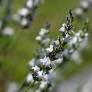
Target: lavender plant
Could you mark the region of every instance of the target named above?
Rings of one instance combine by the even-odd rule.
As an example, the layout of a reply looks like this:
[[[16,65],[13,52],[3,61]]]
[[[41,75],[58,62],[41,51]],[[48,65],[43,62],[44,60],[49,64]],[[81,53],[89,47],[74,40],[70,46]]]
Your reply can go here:
[[[85,13],[89,12],[92,8],[92,0],[80,0],[78,7],[74,10],[75,16],[80,19],[85,19],[83,18]]]
[[[84,27],[80,30],[76,32],[72,31],[74,30],[73,24],[74,18],[72,13],[70,9],[66,18],[66,22],[62,24],[59,30],[60,34],[60,36],[56,39],[54,40],[48,37],[49,29],[50,31],[50,24],[47,23],[47,25],[41,29],[37,37],[36,36],[36,40],[41,46],[40,50],[38,50],[38,51],[34,58],[30,61],[28,65],[29,67],[29,72],[21,87],[19,88],[18,92],[50,92],[54,86],[53,84],[55,76],[58,77],[55,74],[55,72],[58,67],[58,65],[62,66],[65,62],[65,61],[69,62],[71,58],[72,60],[72,55],[81,48],[84,44],[82,44],[86,41],[87,43],[88,35],[88,19],[85,23]]]
[[[17,11],[17,14],[14,15],[13,18],[14,21],[18,21],[16,22],[18,23],[24,28],[29,28],[27,27],[31,26],[31,24],[34,19],[36,15],[36,10],[38,9],[40,2],[40,0],[27,0],[24,5],[25,6]]]

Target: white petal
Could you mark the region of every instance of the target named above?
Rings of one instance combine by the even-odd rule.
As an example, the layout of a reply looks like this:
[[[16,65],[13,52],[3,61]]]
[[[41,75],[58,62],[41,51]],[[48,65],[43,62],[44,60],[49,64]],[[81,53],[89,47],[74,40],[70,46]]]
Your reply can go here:
[[[31,73],[29,74],[28,75],[26,79],[27,83],[29,83],[33,81],[33,77]]]
[[[29,10],[26,8],[22,8],[22,9],[18,11],[18,14],[21,16],[25,16],[25,17],[29,14]]]
[[[14,31],[11,27],[7,27],[3,29],[2,34],[2,35],[7,36],[13,36],[14,35]]]

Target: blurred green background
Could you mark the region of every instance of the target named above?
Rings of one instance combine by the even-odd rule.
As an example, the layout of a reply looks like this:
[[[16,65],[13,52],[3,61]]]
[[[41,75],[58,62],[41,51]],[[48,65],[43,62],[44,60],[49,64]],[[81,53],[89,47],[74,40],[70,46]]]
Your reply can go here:
[[[8,39],[4,37],[0,37],[0,67],[1,65],[0,74],[0,80],[3,80],[3,82],[8,79],[11,80],[17,81],[21,83],[24,79],[26,75],[28,70],[27,65],[28,61],[30,61],[33,56],[33,54],[39,46],[35,40],[36,35],[37,35],[40,30],[40,28],[44,25],[46,21],[49,21],[51,24],[51,28],[50,37],[57,37],[59,34],[58,30],[60,27],[63,22],[64,24],[66,13],[67,15],[67,11],[71,8],[72,10],[78,7],[78,0],[45,0],[45,3],[41,5],[40,6],[37,11],[37,15],[35,20],[34,20],[31,28],[23,30],[19,25],[12,21],[9,22],[8,25],[14,28],[16,34],[15,35],[12,39],[10,38]],[[70,77],[74,74],[80,71],[86,67],[92,64],[91,59],[92,61],[92,35],[91,37],[92,33],[91,31],[92,27],[92,11],[91,11],[86,14],[83,16],[88,16],[90,19],[90,26],[89,35],[90,33],[89,40],[89,48],[82,53],[83,63],[80,65],[79,66],[71,62],[69,67],[65,69],[65,78],[69,78]],[[16,13],[18,9],[22,8],[26,0],[13,0],[13,13]],[[76,30],[82,27],[84,20],[82,21],[75,20],[74,24],[76,28],[74,29]],[[4,13],[4,8],[2,7],[0,7],[0,17],[2,17]],[[2,81],[0,84],[1,85],[2,85]],[[8,44],[9,42],[10,40],[10,44]]]

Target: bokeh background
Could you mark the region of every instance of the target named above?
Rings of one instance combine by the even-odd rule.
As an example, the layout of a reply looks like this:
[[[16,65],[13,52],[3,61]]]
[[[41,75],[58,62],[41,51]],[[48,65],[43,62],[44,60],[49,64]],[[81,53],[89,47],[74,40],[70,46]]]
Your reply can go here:
[[[37,14],[35,19],[33,22],[31,27],[23,30],[20,26],[13,21],[9,21],[8,24],[8,25],[13,27],[15,31],[15,34],[12,39],[7,39],[7,37],[0,37],[0,92],[8,92],[6,91],[5,90],[5,86],[7,82],[12,82],[12,81],[20,83],[24,80],[26,75],[28,71],[27,65],[30,60],[33,56],[33,54],[39,46],[35,40],[36,35],[37,35],[40,30],[40,29],[48,20],[51,24],[50,38],[51,37],[57,37],[59,34],[58,30],[60,27],[62,23],[64,23],[67,12],[70,8],[73,10],[77,7],[78,7],[79,1],[80,0],[45,0],[43,4],[41,4],[37,11]],[[89,80],[89,77],[92,77],[91,75],[92,73],[92,51],[92,25],[92,10],[91,10],[83,15],[86,17],[89,17],[90,21],[89,40],[88,44],[88,48],[81,53],[81,57],[83,60],[83,62],[79,65],[78,65],[73,62],[69,62],[67,66],[68,67],[61,67],[60,70],[61,72],[59,72],[61,75],[59,78],[57,79],[59,88],[58,91],[59,92],[72,92],[69,88],[72,87],[72,83],[76,82],[75,83],[75,84],[80,82],[83,80]],[[13,5],[12,6],[12,12],[15,13],[16,13],[18,9],[22,7],[25,2],[25,0],[12,0]],[[84,20],[75,20],[74,25],[74,26],[77,29],[81,28],[84,22]],[[2,18],[4,14],[5,8],[6,6],[2,5],[4,6],[0,6],[0,18]],[[60,77],[62,76],[62,71],[64,71],[64,77],[63,79]],[[62,90],[62,86],[63,88],[63,90],[66,89],[65,91],[59,91]],[[80,89],[80,85],[78,83],[79,87]],[[71,86],[69,86],[70,84],[71,82]],[[86,79],[85,77],[86,75]],[[72,91],[74,92],[76,91]],[[79,90],[78,92],[80,92]],[[81,81],[78,81],[79,80]],[[84,81],[83,82],[84,84]]]

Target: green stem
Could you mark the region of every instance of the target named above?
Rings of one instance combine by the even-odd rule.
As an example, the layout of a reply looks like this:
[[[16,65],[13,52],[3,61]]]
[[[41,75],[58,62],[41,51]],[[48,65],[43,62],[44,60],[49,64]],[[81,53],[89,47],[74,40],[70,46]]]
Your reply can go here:
[[[34,85],[35,82],[34,82],[30,84],[28,88],[26,88],[24,92],[28,92],[30,88]]]

